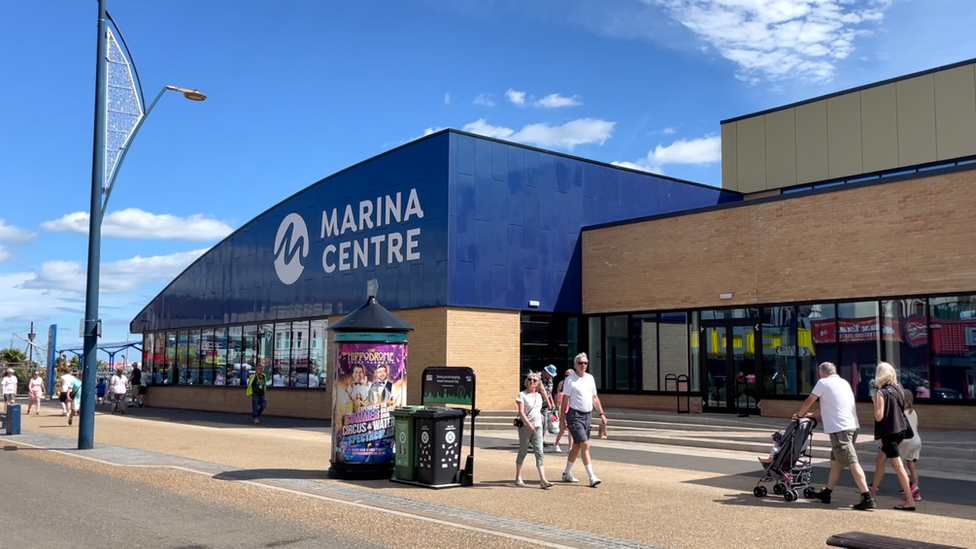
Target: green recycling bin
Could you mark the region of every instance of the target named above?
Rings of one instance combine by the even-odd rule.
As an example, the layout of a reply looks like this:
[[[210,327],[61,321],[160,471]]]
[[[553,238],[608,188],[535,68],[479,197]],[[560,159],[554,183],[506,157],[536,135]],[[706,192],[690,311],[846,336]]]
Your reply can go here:
[[[394,418],[395,452],[395,458],[394,477],[398,480],[413,481],[417,480],[417,471],[418,463],[416,439],[415,434],[416,430],[415,413],[427,408],[423,406],[402,406],[393,410],[391,414]]]
[[[413,416],[416,420],[417,442],[416,451],[418,463],[417,468],[418,481],[423,484],[436,486],[455,483],[460,469],[460,460],[463,425],[465,410],[461,409],[438,407],[415,412]]]

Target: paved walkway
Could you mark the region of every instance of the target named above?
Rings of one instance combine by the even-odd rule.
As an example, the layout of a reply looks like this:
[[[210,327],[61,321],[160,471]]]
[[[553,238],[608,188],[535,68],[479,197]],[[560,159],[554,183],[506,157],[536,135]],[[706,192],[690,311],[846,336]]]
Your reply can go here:
[[[804,500],[789,505],[780,499],[756,498],[750,493],[756,477],[752,476],[605,461],[595,464],[604,482],[598,489],[559,483],[551,490],[515,488],[512,483],[514,457],[511,446],[477,450],[475,487],[436,491],[385,482],[345,482],[326,479],[330,441],[323,423],[269,417],[262,426],[248,425],[246,416],[148,409],[132,410],[126,416],[98,415],[96,421],[96,450],[76,451],[77,425],[70,429],[53,404],[46,404],[42,416],[23,417],[23,435],[0,438],[5,450],[34,446],[123,467],[170,467],[224,481],[253,483],[300,497],[312,497],[343,505],[359,505],[367,512],[393,513],[429,523],[444,524],[549,547],[769,547],[771,524],[804,524],[804,528],[776,528],[776,545],[796,547],[822,547],[828,535],[844,531],[898,532],[914,538],[969,547],[975,525],[971,506],[924,501],[918,513],[901,513],[889,510],[895,499],[882,497],[880,510],[870,514],[841,509],[855,501],[856,495],[848,489],[839,490],[831,507]],[[712,450],[670,448],[673,458],[688,460],[694,455],[724,455]],[[565,458],[549,455],[549,478],[556,481]],[[617,452],[626,442],[595,441],[600,452]],[[524,477],[534,487],[535,473],[528,460]],[[584,475],[579,465],[574,473]]]

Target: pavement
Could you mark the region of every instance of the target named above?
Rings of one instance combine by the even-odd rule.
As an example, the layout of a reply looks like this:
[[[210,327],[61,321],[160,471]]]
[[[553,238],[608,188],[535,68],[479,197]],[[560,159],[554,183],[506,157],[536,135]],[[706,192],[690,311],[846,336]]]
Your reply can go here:
[[[858,500],[847,473],[830,506],[806,499],[787,504],[782,498],[757,498],[751,494],[760,473],[755,453],[712,448],[614,439],[615,422],[622,422],[616,434],[624,435],[624,411],[611,413],[610,440],[594,440],[594,464],[603,482],[598,488],[558,482],[565,456],[547,455],[548,476],[557,486],[540,491],[530,462],[523,473],[529,488],[514,486],[515,431],[477,427],[474,487],[432,490],[383,481],[339,481],[326,478],[331,449],[328,422],[269,417],[256,426],[244,415],[147,408],[129,410],[126,415],[96,414],[95,450],[77,451],[77,423],[69,428],[56,403],[46,403],[40,416],[22,417],[22,435],[0,436],[4,451],[70,468],[85,469],[110,478],[125,476],[132,481],[198,501],[216,499],[313,530],[339,528],[333,517],[351,513],[365,524],[393,524],[401,541],[380,537],[377,546],[484,547],[525,546],[572,547],[823,547],[829,535],[849,531],[863,531],[972,548],[976,537],[976,476],[962,471],[927,471],[920,483],[924,498],[915,514],[892,510],[898,499],[883,492],[877,511],[860,513],[848,507]],[[697,432],[687,421],[671,433],[686,438]],[[701,426],[725,419],[700,417],[693,420]],[[818,462],[814,480],[825,477],[826,466]],[[229,493],[247,488],[247,497]],[[321,512],[308,513],[309,506],[321,506]],[[581,463],[573,471],[585,479]],[[885,482],[895,491],[894,478]],[[262,505],[254,506],[255,493]],[[754,424],[756,431],[769,426]]]

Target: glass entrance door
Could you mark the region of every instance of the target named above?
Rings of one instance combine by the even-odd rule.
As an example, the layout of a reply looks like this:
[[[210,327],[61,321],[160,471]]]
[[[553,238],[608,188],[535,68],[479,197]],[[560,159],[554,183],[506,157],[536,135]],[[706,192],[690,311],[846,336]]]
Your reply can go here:
[[[707,411],[748,412],[758,409],[758,381],[761,377],[757,367],[757,347],[755,326],[741,324],[741,320],[730,319],[722,321],[713,321],[703,325],[701,330],[704,341],[700,346],[701,360],[704,370],[702,377],[706,382],[705,406]]]

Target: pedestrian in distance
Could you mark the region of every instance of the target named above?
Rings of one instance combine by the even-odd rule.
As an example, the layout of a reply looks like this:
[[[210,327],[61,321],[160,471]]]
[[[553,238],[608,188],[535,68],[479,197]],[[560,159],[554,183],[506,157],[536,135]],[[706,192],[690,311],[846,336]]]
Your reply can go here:
[[[873,403],[875,424],[874,437],[878,442],[879,446],[873,485],[870,494],[875,495],[884,477],[886,461],[891,460],[892,466],[901,485],[903,495],[908,494],[902,503],[893,508],[897,510],[915,511],[915,502],[911,495],[914,491],[901,458],[899,446],[905,439],[909,425],[905,415],[904,389],[897,384],[897,375],[893,366],[886,362],[880,362],[875,372]]]
[[[922,442],[918,427],[918,417],[913,405],[914,397],[911,391],[906,389],[904,393],[905,411],[905,415],[914,437],[904,440],[899,446],[900,455],[905,461],[908,469],[911,485],[913,501],[921,501],[921,497],[919,487],[919,477],[917,469],[917,465],[922,447]]]
[[[556,389],[556,407],[555,409],[558,413],[557,421],[558,425],[558,431],[552,447],[553,453],[561,453],[560,441],[567,430],[562,411],[563,393],[562,395],[565,379],[574,374],[574,369],[567,369],[564,373],[564,378],[559,383]],[[572,442],[570,442],[570,447],[572,446]],[[572,440],[570,435],[570,441]]]
[[[71,400],[69,396],[70,387],[76,377],[69,371],[62,375],[60,379],[60,388],[59,399],[62,409],[62,417],[68,416],[71,409]]]
[[[586,353],[579,353],[574,359],[574,373],[563,381],[563,401],[561,407],[563,418],[560,422],[565,423],[573,439],[566,466],[562,476],[563,482],[576,483],[580,482],[572,475],[572,470],[578,457],[582,456],[583,463],[589,479],[589,487],[597,487],[602,481],[595,475],[590,457],[590,432],[594,407],[598,412],[603,424],[607,425],[607,419],[597,393],[595,381],[592,375],[587,373],[588,361]]]
[[[80,410],[83,387],[82,381],[76,375],[72,375],[72,380],[68,388],[68,397],[70,404],[70,408],[68,414],[68,425],[71,426],[73,422],[73,417],[78,414]]]
[[[108,385],[104,377],[100,377],[96,386],[96,404],[100,405],[105,403],[105,398],[107,394]]]
[[[29,399],[29,403],[27,411],[27,415],[30,414],[32,407],[36,406],[35,415],[39,415],[40,413],[41,402],[44,392],[44,381],[40,374],[40,370],[35,370],[33,376],[30,380],[28,385]]]
[[[129,377],[129,383],[132,395],[132,405],[140,408],[145,406],[144,401],[146,388],[143,384],[143,377],[140,363],[135,363]]]
[[[825,504],[831,503],[831,494],[840,478],[843,466],[849,468],[856,484],[861,493],[861,501],[851,507],[858,510],[868,510],[876,507],[876,501],[869,491],[865,475],[859,463],[855,445],[857,438],[859,427],[853,390],[848,382],[837,375],[836,365],[826,361],[818,366],[820,379],[797,413],[792,416],[794,420],[804,417],[820,417],[825,431],[831,442],[830,471],[826,487],[814,497]],[[819,399],[820,409],[813,413],[808,412]]]
[[[263,365],[257,365],[254,373],[249,377],[247,385],[246,394],[250,395],[252,399],[252,413],[253,423],[257,424],[261,423],[260,417],[266,408],[267,402],[265,394],[266,390],[269,385],[269,378],[265,375]]]
[[[126,407],[126,397],[128,389],[127,385],[128,381],[125,377],[121,368],[118,368],[110,381],[110,388],[112,403],[112,414],[124,414]]]
[[[543,447],[545,447],[545,437],[547,433],[558,434],[557,419],[554,423],[551,418],[555,413],[556,410],[553,393],[554,387],[554,379],[557,371],[554,365],[548,364],[540,374],[540,389],[544,397],[543,406],[541,411],[543,420],[542,439],[543,437]]]
[[[518,426],[519,440],[519,450],[516,460],[516,485],[520,487],[526,487],[521,474],[524,461],[529,449],[534,453],[541,489],[548,489],[553,485],[546,478],[544,464],[542,406],[546,396],[541,391],[540,375],[536,372],[529,372],[524,383],[524,390],[518,394],[516,400],[518,407],[518,418],[515,422]]]
[[[18,380],[13,369],[9,368],[5,370],[3,378],[0,381],[0,393],[2,393],[4,404],[4,413],[6,413],[6,406],[14,404],[16,399]]]

